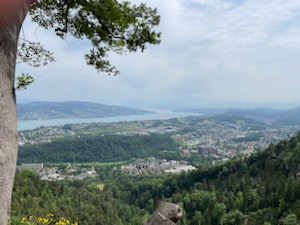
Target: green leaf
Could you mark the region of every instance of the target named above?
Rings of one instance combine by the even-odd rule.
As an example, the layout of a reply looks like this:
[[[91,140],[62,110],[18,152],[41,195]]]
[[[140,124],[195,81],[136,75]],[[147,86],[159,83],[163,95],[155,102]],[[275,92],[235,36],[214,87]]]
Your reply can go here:
[[[34,78],[31,75],[22,73],[22,75],[18,77],[17,78],[17,84],[16,89],[18,90],[27,89],[28,86],[34,82]]]

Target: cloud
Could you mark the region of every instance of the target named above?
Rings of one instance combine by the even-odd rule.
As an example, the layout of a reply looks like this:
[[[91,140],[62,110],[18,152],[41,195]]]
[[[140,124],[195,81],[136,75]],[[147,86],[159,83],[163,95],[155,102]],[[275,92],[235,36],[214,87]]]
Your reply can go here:
[[[236,6],[237,2],[225,0],[189,0],[187,1],[183,1],[184,4],[190,8],[188,9],[196,9],[195,12],[200,10],[201,11],[205,14],[208,12],[209,13],[217,11],[220,11],[229,10]]]
[[[300,2],[294,1],[282,1],[248,1],[239,7],[224,14],[221,18],[220,24],[216,31],[209,37],[216,41],[217,43],[215,47],[220,50],[222,46],[226,48],[235,48],[235,44],[243,45],[247,45],[262,44],[269,39],[278,26],[296,16],[299,17],[299,13],[297,13],[296,9],[300,10]]]
[[[18,93],[19,97],[40,100],[89,100],[111,104],[149,106],[153,104],[162,105],[196,104],[204,100],[215,101],[223,100],[230,101],[299,101],[300,97],[296,90],[300,83],[298,56],[300,52],[300,2],[296,0],[250,0],[172,0],[172,5],[169,1],[151,0],[146,3],[157,8],[161,16],[161,23],[157,30],[162,31],[162,41],[160,45],[148,46],[144,53],[128,53],[124,55],[110,54],[109,60],[121,70],[121,76],[111,77],[101,73],[97,73],[91,66],[87,66],[83,56],[89,49],[89,43],[69,37],[66,42],[53,35],[51,31],[46,31],[40,28],[36,30],[36,26],[27,21],[23,28],[26,37],[40,40],[48,48],[55,52],[57,61],[50,66],[34,69],[21,65],[17,67],[17,72],[28,71],[35,75],[36,83],[25,92]],[[135,0],[131,3],[139,4],[142,0]]]
[[[295,49],[293,48],[299,49],[300,47],[300,28],[298,27],[292,27],[294,28],[285,29],[287,30],[283,33],[281,33],[274,37],[270,42],[270,46],[276,47],[289,48]]]

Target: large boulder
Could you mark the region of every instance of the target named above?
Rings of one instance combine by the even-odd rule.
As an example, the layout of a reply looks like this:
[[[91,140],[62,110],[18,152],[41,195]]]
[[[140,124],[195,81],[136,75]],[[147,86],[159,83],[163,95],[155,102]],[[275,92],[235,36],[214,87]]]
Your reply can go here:
[[[182,208],[178,205],[173,203],[163,202],[159,202],[156,209],[155,213],[154,213],[152,218],[143,222],[143,225],[175,225],[178,220],[182,217]]]

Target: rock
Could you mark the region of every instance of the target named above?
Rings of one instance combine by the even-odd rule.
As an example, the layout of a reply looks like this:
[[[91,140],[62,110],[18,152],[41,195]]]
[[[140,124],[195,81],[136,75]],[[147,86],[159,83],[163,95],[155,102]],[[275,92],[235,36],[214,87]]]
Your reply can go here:
[[[178,220],[182,217],[182,210],[180,206],[176,204],[172,203],[164,202],[159,202],[155,212],[152,218],[148,220],[143,222],[143,225],[175,225]]]

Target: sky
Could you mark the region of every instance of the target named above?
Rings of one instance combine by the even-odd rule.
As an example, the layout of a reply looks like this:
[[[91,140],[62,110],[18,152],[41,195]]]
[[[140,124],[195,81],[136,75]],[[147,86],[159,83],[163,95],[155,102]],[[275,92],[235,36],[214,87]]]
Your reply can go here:
[[[17,64],[17,75],[23,72],[32,74],[36,81],[24,91],[18,91],[17,95],[19,102],[26,101],[89,101],[112,105],[128,106],[140,108],[185,107],[193,107],[214,106],[220,104],[241,104],[250,106],[254,103],[263,106],[277,103],[300,107],[300,0],[159,0],[130,0],[134,4],[145,2],[150,6],[157,8],[161,18],[160,24],[155,30],[162,32],[162,42],[158,45],[148,45],[144,52],[128,53],[121,55],[111,53],[108,60],[122,72],[117,76],[109,76],[103,73],[99,73],[91,66],[86,65],[84,55],[90,48],[88,41],[76,40],[71,37],[63,40],[54,35],[54,31],[41,29],[28,18],[24,23],[21,35],[27,39],[40,42],[48,49],[54,52],[55,62],[49,65],[37,68],[32,68],[24,64]]]

